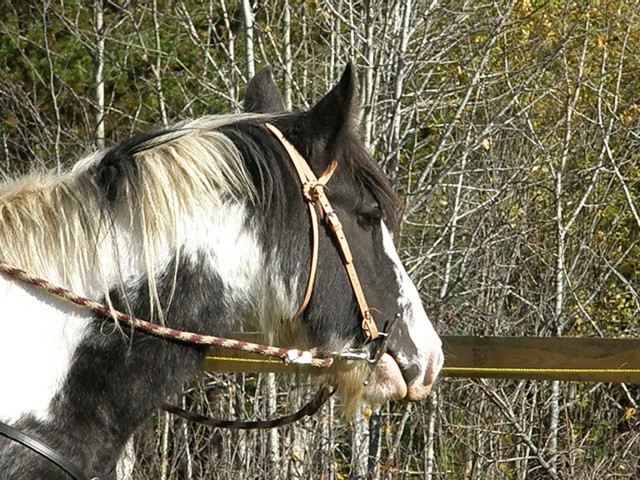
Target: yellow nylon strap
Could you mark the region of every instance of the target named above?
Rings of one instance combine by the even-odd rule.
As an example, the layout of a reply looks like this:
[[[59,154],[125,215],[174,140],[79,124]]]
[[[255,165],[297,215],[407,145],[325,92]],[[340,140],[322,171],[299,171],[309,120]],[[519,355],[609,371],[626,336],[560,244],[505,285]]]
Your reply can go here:
[[[307,162],[297,150],[274,125],[267,123],[266,127],[281,143],[289,155],[302,184],[303,194],[308,203],[312,226],[313,234],[311,262],[307,287],[303,301],[295,316],[297,316],[306,308],[312,292],[317,265],[318,247],[318,238],[317,215],[314,205],[315,204],[323,214],[338,244],[342,259],[362,316],[362,323],[361,327],[368,339],[372,340],[378,337],[378,330],[367,303],[354,265],[350,248],[341,224],[325,193],[326,184],[333,174],[337,165],[335,161],[331,162],[318,180]]]
[[[610,368],[540,368],[518,367],[451,367],[443,366],[441,372],[462,373],[474,373],[519,374],[517,373],[526,374],[595,374],[602,373],[622,375],[629,374],[640,374],[640,369]]]

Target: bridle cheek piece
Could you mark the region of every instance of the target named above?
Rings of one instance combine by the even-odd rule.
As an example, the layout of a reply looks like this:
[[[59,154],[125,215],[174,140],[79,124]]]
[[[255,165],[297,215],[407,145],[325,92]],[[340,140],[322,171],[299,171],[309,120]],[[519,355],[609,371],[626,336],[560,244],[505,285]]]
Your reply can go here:
[[[336,170],[337,164],[335,160],[329,163],[319,179],[311,169],[308,163],[293,145],[287,140],[279,129],[272,124],[266,123],[266,128],[278,139],[285,149],[293,164],[300,180],[302,187],[302,193],[308,205],[312,229],[312,252],[310,261],[309,276],[303,301],[293,318],[300,315],[307,306],[313,290],[318,257],[318,210],[334,235],[346,271],[361,314],[361,328],[368,341],[376,340],[380,334],[367,302],[353,261],[353,257],[341,223],[326,194],[326,185]]]

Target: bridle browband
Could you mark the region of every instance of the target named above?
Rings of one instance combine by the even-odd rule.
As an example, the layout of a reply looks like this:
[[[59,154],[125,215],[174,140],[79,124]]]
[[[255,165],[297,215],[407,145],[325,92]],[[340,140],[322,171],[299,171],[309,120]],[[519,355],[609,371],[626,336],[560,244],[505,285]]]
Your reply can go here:
[[[323,352],[315,348],[307,351],[270,346],[174,329],[143,320],[77,294],[10,264],[0,258],[0,272],[37,287],[53,295],[135,329],[166,339],[191,344],[221,347],[280,358],[284,363],[305,364],[328,369],[336,358],[348,360],[364,360],[374,367],[384,352],[391,333],[399,318],[386,322],[383,330],[379,331],[371,313],[355,268],[352,254],[341,224],[325,193],[327,183],[331,178],[337,166],[335,161],[330,162],[323,174],[318,179],[304,158],[274,125],[266,123],[266,127],[283,146],[294,166],[301,183],[303,196],[308,205],[312,232],[308,279],[303,300],[293,319],[302,314],[308,305],[314,287],[318,258],[318,211],[332,231],[361,314],[361,327],[368,343],[376,343],[372,351],[350,349],[343,352]],[[215,427],[247,429],[272,428],[292,423],[306,416],[313,415],[331,396],[336,390],[323,387],[310,402],[296,413],[278,419],[263,421],[232,421],[213,419],[190,412],[165,403],[164,409],[189,420]],[[75,480],[99,480],[85,474],[72,463],[40,441],[0,421],[0,434],[19,443],[44,457],[59,467]]]

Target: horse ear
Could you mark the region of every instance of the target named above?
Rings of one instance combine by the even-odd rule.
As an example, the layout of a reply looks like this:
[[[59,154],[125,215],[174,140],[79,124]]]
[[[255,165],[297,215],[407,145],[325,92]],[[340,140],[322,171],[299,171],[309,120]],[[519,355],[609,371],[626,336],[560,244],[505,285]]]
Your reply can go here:
[[[324,137],[329,141],[334,140],[344,129],[349,127],[356,108],[356,79],[353,65],[349,61],[337,85],[328,93],[308,112],[310,124],[316,133]]]
[[[285,112],[283,99],[274,82],[271,69],[267,67],[258,72],[248,83],[244,103],[244,109],[247,112],[260,113],[276,113]]]

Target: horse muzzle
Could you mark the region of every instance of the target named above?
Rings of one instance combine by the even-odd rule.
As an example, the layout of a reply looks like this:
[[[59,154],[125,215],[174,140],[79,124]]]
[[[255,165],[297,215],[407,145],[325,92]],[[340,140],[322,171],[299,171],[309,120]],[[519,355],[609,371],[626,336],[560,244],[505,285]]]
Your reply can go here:
[[[370,362],[375,366],[365,386],[365,399],[371,403],[383,403],[390,400],[404,400],[413,402],[421,400],[428,396],[444,362],[441,339],[436,335],[430,336],[428,342],[423,344],[409,356],[405,353],[388,348],[388,342],[394,332],[399,316],[394,321],[386,325],[381,335],[382,339],[374,348]]]
[[[404,399],[413,402],[421,400],[428,396],[435,381],[444,363],[444,356],[441,345],[431,350],[430,354],[423,364],[419,375],[415,377],[415,380],[407,382],[407,393]]]
[[[365,388],[364,399],[373,404],[385,403],[390,400],[403,400],[413,402],[421,401],[428,396],[443,364],[443,357],[442,350],[434,351],[434,355],[418,370],[415,365],[403,366],[389,353],[383,354]]]

